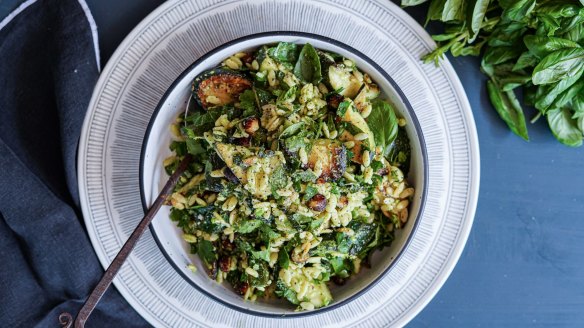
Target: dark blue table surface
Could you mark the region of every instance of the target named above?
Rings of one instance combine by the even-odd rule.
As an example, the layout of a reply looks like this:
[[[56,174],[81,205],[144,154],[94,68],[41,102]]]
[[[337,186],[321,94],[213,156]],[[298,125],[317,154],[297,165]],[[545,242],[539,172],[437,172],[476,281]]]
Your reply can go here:
[[[411,323],[411,327],[438,326],[584,326],[584,148],[569,148],[558,143],[551,134],[543,119],[529,126],[530,142],[525,142],[511,133],[490,105],[486,95],[484,78],[480,72],[478,58],[449,58],[458,74],[469,98],[478,129],[481,157],[481,183],[479,201],[473,228],[463,254],[449,279],[431,302]],[[102,64],[105,64],[117,46],[135,25],[164,1],[156,0],[87,0],[98,27]],[[0,2],[0,18],[4,16],[20,0],[9,0]],[[415,8],[407,11],[419,21],[423,20],[424,8]],[[528,120],[534,112],[528,111]]]

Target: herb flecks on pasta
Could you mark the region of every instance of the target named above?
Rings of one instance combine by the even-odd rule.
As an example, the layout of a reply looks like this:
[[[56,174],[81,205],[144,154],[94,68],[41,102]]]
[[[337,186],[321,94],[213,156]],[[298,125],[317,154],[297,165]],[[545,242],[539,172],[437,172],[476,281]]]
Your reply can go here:
[[[179,116],[171,128],[176,138],[169,147],[175,154],[163,162],[169,175],[188,151],[196,159],[182,177],[170,199],[171,217],[184,232],[183,238],[204,264],[210,277],[220,283],[226,281],[246,299],[255,300],[259,297],[278,297],[287,299],[301,310],[310,310],[328,305],[332,300],[328,283],[342,284],[368,263],[372,251],[390,245],[396,231],[408,221],[408,209],[414,193],[405,178],[410,162],[410,145],[405,130],[405,119],[397,117],[390,103],[380,99],[379,87],[349,59],[305,45],[282,42],[275,45],[267,45],[249,53],[238,53],[224,60],[220,67],[201,73],[193,82],[191,93],[198,107],[185,118]]]

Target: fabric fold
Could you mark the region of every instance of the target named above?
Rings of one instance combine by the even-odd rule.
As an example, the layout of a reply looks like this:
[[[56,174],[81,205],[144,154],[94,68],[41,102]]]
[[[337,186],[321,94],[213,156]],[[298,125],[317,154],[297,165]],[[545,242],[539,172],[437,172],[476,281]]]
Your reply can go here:
[[[80,210],[76,174],[76,151],[83,121],[99,71],[95,36],[84,1],[64,0],[25,1],[15,13],[2,20],[0,35],[0,259],[0,321],[2,326],[27,327],[58,327],[58,315],[65,310],[75,315],[104,272],[86,234]],[[88,321],[87,327],[117,326],[140,327],[148,325],[127,303],[114,288],[110,288]]]

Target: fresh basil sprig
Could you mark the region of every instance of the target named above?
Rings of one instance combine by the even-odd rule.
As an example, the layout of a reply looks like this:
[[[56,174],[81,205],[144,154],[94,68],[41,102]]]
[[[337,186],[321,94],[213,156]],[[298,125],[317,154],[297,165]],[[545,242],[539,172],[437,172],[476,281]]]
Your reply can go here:
[[[437,65],[445,53],[450,52],[453,56],[482,55],[481,69],[489,78],[487,85],[488,96],[494,108],[512,131],[527,141],[528,134],[522,105],[515,92],[522,89],[524,106],[534,106],[538,113],[531,122],[542,116],[546,118],[553,135],[562,143],[569,146],[581,146],[584,133],[584,0],[430,0],[426,21],[436,20],[444,23],[444,33],[432,36],[438,44],[436,49],[423,57],[424,63],[433,62]],[[402,0],[402,6],[418,5],[428,0]]]

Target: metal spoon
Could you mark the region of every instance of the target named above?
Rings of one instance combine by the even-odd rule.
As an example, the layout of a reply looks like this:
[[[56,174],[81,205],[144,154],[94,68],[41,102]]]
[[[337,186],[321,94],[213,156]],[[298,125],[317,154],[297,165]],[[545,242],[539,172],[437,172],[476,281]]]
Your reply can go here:
[[[158,196],[155,201],[121,249],[107,269],[101,279],[88,298],[79,312],[74,322],[74,328],[83,328],[88,318],[110,285],[121,267],[137,243],[139,239],[174,188],[180,177],[192,160],[192,156],[188,153],[181,162],[176,170],[169,179]],[[73,321],[72,315],[68,312],[60,313],[59,320],[62,327],[68,328],[72,327]]]
[[[73,322],[73,316],[69,312],[64,312],[59,315],[59,321],[62,327],[66,328],[70,328],[74,325],[75,328],[83,328],[88,318],[110,285],[123,264],[124,263],[142,235],[153,219],[156,214],[173,190],[179,179],[193,159],[191,155],[187,154],[180,163],[178,167],[166,183],[154,202],[107,269],[99,282],[93,290],[84,304]],[[187,114],[189,111],[192,97],[190,96],[186,106],[185,115],[185,125]]]

